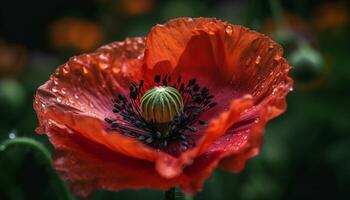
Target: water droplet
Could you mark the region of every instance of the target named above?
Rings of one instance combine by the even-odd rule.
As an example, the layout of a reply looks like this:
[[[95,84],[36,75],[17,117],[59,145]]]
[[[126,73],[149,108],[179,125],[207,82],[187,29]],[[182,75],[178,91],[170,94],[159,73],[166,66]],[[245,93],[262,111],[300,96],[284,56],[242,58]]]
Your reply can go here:
[[[120,68],[118,68],[114,67],[112,70],[112,71],[114,74],[118,74],[120,72]]]
[[[41,107],[44,108],[47,106],[43,103],[41,103]]]
[[[57,87],[53,86],[55,87],[52,87],[51,91],[52,89],[52,92],[57,93],[58,91]]]
[[[101,54],[100,56],[99,54],[99,59],[106,62],[107,61],[109,60],[107,55],[105,54]]]
[[[84,74],[88,74],[89,72],[87,68],[85,67],[83,67],[83,72]]]
[[[54,85],[58,85],[59,83],[56,77],[55,79],[54,77],[53,81]]]
[[[99,63],[99,66],[101,70],[104,70],[108,68],[108,64],[106,63]]]
[[[61,93],[65,95],[67,92],[66,88],[62,88],[61,91]]]
[[[143,53],[136,58],[140,60],[143,59],[144,55],[144,54]]]
[[[136,40],[139,44],[143,44],[143,39],[141,38],[137,38]]]
[[[68,98],[68,101],[67,104],[68,102],[72,105],[76,104],[75,103],[74,99],[72,98]]]
[[[255,62],[258,66],[259,62],[260,64],[261,56],[257,56],[256,60],[255,61]]]
[[[192,22],[194,20],[192,18],[188,18],[187,20],[188,22]]]
[[[11,139],[15,139],[17,136],[16,130],[14,130],[10,132],[8,136],[10,140]]]
[[[273,95],[277,93],[278,92],[278,88],[274,88],[272,92]]]
[[[57,97],[56,99],[58,103],[61,103],[62,101],[62,97]]]
[[[70,70],[69,66],[67,65],[65,65],[62,69],[62,70],[64,74],[68,74]]]
[[[80,98],[78,94],[74,94],[74,98],[77,100]]]
[[[233,26],[228,25],[225,30],[227,34],[231,35],[233,30],[232,27]]]

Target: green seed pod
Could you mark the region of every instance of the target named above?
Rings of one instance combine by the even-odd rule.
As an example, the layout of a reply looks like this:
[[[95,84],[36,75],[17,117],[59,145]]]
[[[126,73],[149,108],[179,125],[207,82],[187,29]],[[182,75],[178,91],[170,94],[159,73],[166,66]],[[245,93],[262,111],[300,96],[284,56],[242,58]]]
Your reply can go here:
[[[157,86],[149,90],[145,93],[141,99],[141,113],[145,120],[150,121],[154,121],[159,124],[167,123],[171,121],[182,111],[184,106],[182,97],[176,89],[172,87],[161,86]]]

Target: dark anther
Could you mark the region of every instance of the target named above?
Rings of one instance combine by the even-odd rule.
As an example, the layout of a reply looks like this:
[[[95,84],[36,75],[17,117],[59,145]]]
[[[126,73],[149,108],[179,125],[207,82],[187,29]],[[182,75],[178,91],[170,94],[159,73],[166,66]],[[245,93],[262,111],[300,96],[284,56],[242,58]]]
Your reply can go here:
[[[198,84],[195,84],[193,88],[193,89],[195,92],[199,91],[200,87]]]
[[[214,102],[209,104],[209,108],[212,108],[216,106],[217,104],[218,103]]]
[[[177,83],[180,83],[182,78],[180,75],[177,80]]]
[[[171,80],[171,76],[169,75],[167,80],[170,84]]]
[[[197,96],[194,98],[194,102],[199,103],[201,103],[202,100],[201,97]]]
[[[196,83],[196,79],[191,79],[188,83],[188,85],[189,87],[195,84]]]
[[[144,80],[141,80],[139,86],[140,89],[143,85],[144,83]]]
[[[182,82],[180,87],[179,92],[183,92],[184,90],[184,82],[183,84]]]
[[[133,81],[131,82],[132,86],[136,87],[137,86],[136,82]]]
[[[207,88],[203,88],[201,91],[202,95],[208,94],[208,90],[209,91]]]
[[[165,86],[167,86],[167,80],[165,79],[163,79],[162,84]]]
[[[119,113],[121,111],[119,109],[115,108],[113,110],[114,113]]]
[[[160,75],[156,75],[154,79],[155,84],[156,83],[160,83],[160,79],[161,79]]]
[[[107,118],[103,119],[108,123],[110,124],[113,123],[113,120]]]
[[[137,92],[133,91],[131,91],[130,94],[130,98],[132,99],[136,99],[137,97]]]
[[[215,97],[212,95],[210,96],[208,96],[207,99],[209,99],[209,100]]]
[[[201,125],[206,125],[206,122],[201,120],[200,120],[197,122]]]

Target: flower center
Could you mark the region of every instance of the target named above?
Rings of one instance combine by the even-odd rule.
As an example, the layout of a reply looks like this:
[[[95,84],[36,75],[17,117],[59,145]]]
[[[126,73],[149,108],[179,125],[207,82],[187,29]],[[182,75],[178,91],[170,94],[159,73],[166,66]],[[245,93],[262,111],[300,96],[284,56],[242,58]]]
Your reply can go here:
[[[166,148],[174,145],[180,147],[181,151],[195,146],[195,142],[200,136],[197,130],[202,126],[206,126],[206,121],[200,120],[201,114],[214,107],[217,104],[211,100],[215,97],[209,94],[209,90],[205,87],[200,87],[195,78],[185,83],[180,76],[173,82],[168,74],[163,79],[158,74],[154,79],[155,86],[151,88],[146,88],[142,79],[139,84],[132,82],[130,87],[128,96],[118,94],[113,101],[114,106],[113,111],[115,114],[113,118],[104,118],[109,125],[108,130],[116,131],[123,135],[131,137],[157,149],[160,149],[174,155],[179,154],[170,149],[175,148]]]
[[[144,119],[149,122],[152,121],[156,123],[159,131],[162,135],[162,137],[166,137],[169,133],[169,124],[175,117],[180,115],[182,111],[184,106],[182,97],[180,93],[173,87],[165,86],[157,86],[147,91],[142,97],[141,100],[141,114]]]

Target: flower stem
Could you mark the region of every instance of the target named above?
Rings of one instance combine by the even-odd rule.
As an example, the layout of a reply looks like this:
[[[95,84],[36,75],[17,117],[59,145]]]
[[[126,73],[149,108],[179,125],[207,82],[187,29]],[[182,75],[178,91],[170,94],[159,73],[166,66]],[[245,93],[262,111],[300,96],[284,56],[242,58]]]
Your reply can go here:
[[[188,196],[182,193],[177,187],[172,187],[174,188],[171,188],[165,192],[165,196],[164,200],[192,200],[194,199],[190,196]]]
[[[50,166],[50,172],[53,179],[54,183],[57,187],[59,191],[59,194],[62,195],[62,200],[74,200],[73,196],[70,193],[65,185],[63,181],[59,176],[53,169],[53,167],[51,157],[49,151],[40,143],[35,140],[28,138],[26,138],[22,137],[24,138],[9,139],[4,141],[0,143],[0,153],[7,150],[9,147],[18,145],[27,146],[40,153],[40,154],[48,165]]]

